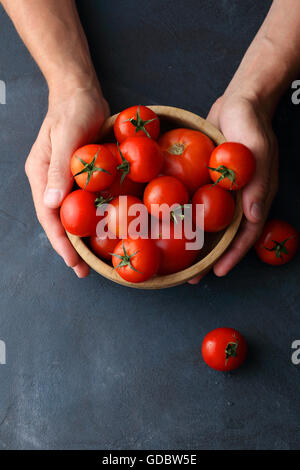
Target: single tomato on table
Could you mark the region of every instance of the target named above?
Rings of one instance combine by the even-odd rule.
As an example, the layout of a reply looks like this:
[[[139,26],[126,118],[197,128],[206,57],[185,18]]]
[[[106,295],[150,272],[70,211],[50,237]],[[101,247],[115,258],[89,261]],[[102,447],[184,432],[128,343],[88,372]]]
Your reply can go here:
[[[130,137],[121,143],[119,150],[119,163],[118,170],[121,170],[123,174],[123,178],[128,177],[133,181],[143,183],[150,182],[153,178],[157,177],[161,170],[163,163],[163,157],[159,146],[155,141],[146,137]]]
[[[276,266],[285,264],[295,256],[299,246],[299,237],[298,233],[294,227],[288,223],[282,220],[273,219],[268,221],[265,225],[261,235],[255,245],[256,252],[262,261],[268,264]]]
[[[237,368],[244,362],[247,352],[247,345],[245,339],[238,331],[232,328],[217,328],[208,333],[205,337],[202,344],[202,356],[207,365],[212,368],[219,371],[229,371]]]
[[[210,156],[215,147],[214,143],[206,135],[199,131],[179,128],[167,132],[160,137],[159,144],[162,150],[164,158],[163,174],[178,178],[186,187],[192,195],[200,186],[202,186],[210,181],[208,166]]]
[[[121,240],[116,246],[112,256],[112,261],[114,268],[122,278],[127,281],[137,283],[146,281],[156,274],[158,270],[160,262],[160,253],[154,242],[150,239],[131,239],[129,238],[125,240]]]
[[[255,171],[256,164],[254,156],[250,149],[241,143],[233,142],[225,142],[215,148],[211,155],[209,162],[209,171],[212,181],[219,186],[228,190],[238,190],[245,186],[251,179]]]
[[[175,204],[179,207],[184,205],[188,203],[189,199],[189,195],[187,190],[181,181],[174,177],[168,176],[159,176],[151,181],[145,188],[143,200],[146,207],[149,213],[156,216],[156,208],[152,205],[160,205],[164,204],[167,206],[166,209],[170,215],[169,209]],[[158,214],[161,219],[162,211]]]
[[[160,122],[156,113],[146,106],[139,105],[130,107],[120,112],[114,124],[114,133],[118,142],[121,143],[128,137],[141,136],[146,136],[155,140],[158,138],[160,130]]]
[[[235,211],[235,202],[233,196],[227,191],[217,186],[212,186],[211,184],[207,184],[198,189],[194,195],[192,200],[193,208],[193,217],[194,223],[197,223],[196,212],[197,208],[197,204],[204,204],[204,231],[209,232],[217,232],[222,230],[229,225],[233,218]]]
[[[86,145],[76,150],[72,156],[70,165],[72,174],[76,182],[80,188],[93,192],[101,191],[111,185],[115,178],[117,170],[118,161],[115,155],[104,145],[90,144],[92,145]]]
[[[63,201],[60,210],[60,216],[62,224],[67,231],[72,234],[81,237],[87,237],[96,234],[96,226],[99,219],[96,214],[96,198],[95,194],[81,189],[70,193],[66,197]]]

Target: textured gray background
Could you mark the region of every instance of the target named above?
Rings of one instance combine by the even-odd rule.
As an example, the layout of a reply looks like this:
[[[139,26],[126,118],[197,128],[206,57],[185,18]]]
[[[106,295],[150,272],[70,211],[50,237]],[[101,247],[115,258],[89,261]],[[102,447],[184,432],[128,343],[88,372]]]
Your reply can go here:
[[[23,169],[25,160],[47,108],[47,89],[39,71],[20,40],[5,13],[0,8],[0,78],[7,83],[7,105],[0,105],[0,131],[1,175],[0,196],[1,266],[0,337],[7,343],[7,365],[0,367],[0,448],[37,449],[45,448],[166,449],[278,449],[299,448],[300,432],[299,366],[291,365],[291,342],[300,337],[299,257],[289,265],[276,269],[263,265],[252,252],[223,280],[209,274],[197,288],[187,285],[157,292],[135,291],[115,285],[93,273],[85,280],[78,280],[52,250],[35,216],[29,187]],[[175,105],[205,115],[213,101],[223,91],[270,5],[269,1],[208,0],[92,1],[78,1],[99,75],[113,112],[138,102]],[[300,107],[291,105],[289,91],[280,104],[275,123],[281,151],[280,190],[272,214],[284,217],[300,229],[299,156]],[[200,348],[203,337],[210,330],[223,325],[236,327],[246,336],[250,349],[247,363],[239,371],[226,375],[212,371],[201,361]]]

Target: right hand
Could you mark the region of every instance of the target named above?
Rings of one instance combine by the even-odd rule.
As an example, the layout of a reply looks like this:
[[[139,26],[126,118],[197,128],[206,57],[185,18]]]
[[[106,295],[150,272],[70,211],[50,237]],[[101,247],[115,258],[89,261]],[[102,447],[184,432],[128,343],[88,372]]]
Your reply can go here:
[[[64,198],[72,188],[73,180],[70,170],[70,159],[74,151],[79,147],[95,140],[104,121],[109,114],[109,107],[98,88],[85,89],[78,87],[71,91],[50,95],[49,102],[49,108],[36,140],[27,159],[25,166],[25,171],[30,183],[34,203],[38,220],[44,229],[53,248],[64,260],[67,265],[73,268],[78,277],[86,277],[89,272],[89,267],[80,257],[69,241],[60,220],[59,208]]]

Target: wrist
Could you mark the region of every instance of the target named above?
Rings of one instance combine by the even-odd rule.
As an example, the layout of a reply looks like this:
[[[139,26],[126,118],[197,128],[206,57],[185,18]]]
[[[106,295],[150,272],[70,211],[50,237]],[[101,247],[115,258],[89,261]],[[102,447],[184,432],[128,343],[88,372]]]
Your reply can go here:
[[[285,90],[291,79],[288,66],[271,40],[263,36],[255,39],[247,52],[231,82],[228,86],[224,94],[226,96],[234,94],[238,94],[251,102],[257,107],[261,108],[272,118],[281,95]]]
[[[51,103],[59,100],[61,101],[73,96],[79,92],[87,92],[95,96],[95,99],[103,99],[102,91],[97,77],[95,71],[72,71],[68,70],[66,73],[60,74],[62,73],[55,74],[48,79],[47,80],[49,91],[49,102]]]

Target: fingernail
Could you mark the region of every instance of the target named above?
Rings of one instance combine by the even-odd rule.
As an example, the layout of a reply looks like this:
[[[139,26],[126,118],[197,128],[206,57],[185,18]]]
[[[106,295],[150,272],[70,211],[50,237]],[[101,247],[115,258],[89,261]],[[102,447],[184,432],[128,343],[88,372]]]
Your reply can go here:
[[[73,266],[73,269],[77,277],[80,278],[80,271],[76,265],[74,268]]]
[[[251,206],[251,216],[257,220],[258,221],[259,221],[263,218],[264,212],[264,208],[262,203],[253,203]]]
[[[61,202],[62,202],[63,196],[63,191],[58,189],[57,189],[50,188],[46,190],[44,196],[44,202],[48,207],[52,207],[54,208],[58,207]]]

